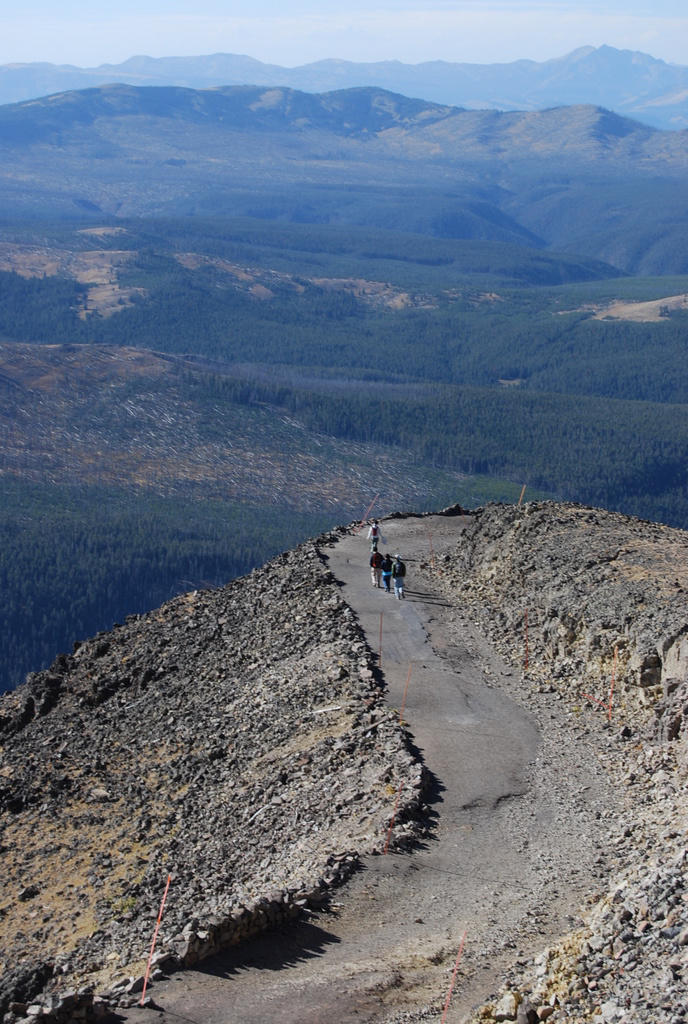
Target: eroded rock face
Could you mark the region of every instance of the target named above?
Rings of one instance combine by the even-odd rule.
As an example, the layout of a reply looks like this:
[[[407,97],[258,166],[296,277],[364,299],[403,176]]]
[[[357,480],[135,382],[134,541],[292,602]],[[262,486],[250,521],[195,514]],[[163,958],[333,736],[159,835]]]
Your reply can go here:
[[[168,878],[172,877],[157,949],[166,964],[190,964],[320,901],[356,868],[358,855],[384,846],[396,794],[403,781],[398,836],[410,836],[421,790],[421,768],[408,751],[405,736],[383,704],[375,661],[314,544],[309,542],[221,589],[188,594],[85,642],[0,701],[0,795],[3,886],[0,898],[0,938],[7,967],[24,960],[24,983],[13,975],[0,982],[0,1011],[37,1001],[56,1019],[66,1011],[58,996],[65,991],[87,1016],[98,1017],[105,1005],[92,994],[104,992],[111,1003],[133,995],[146,961],[161,898]]]
[[[0,899],[0,934],[8,968],[0,982],[0,1005],[14,1016],[99,1017],[112,1003],[139,1000],[146,957],[165,882],[172,877],[154,969],[191,963],[319,902],[356,867],[358,855],[383,847],[398,787],[404,782],[395,841],[413,835],[423,776],[382,699],[374,658],[318,554],[318,544],[309,543],[221,590],[190,594],[88,641],[0,701],[0,811],[3,884]],[[688,543],[683,532],[578,505],[492,506],[456,520],[456,545],[440,568],[424,567],[457,613],[471,615],[515,668],[512,680],[521,699],[552,693],[575,725],[572,743],[588,733],[592,754],[626,800],[617,820],[600,819],[599,846],[613,844],[614,875],[600,864],[601,893],[594,894],[575,930],[528,963],[516,962],[499,997],[476,1013],[475,1020],[675,1021],[688,1016],[687,867],[688,681],[686,677]],[[605,713],[612,673],[615,679],[612,722]],[[528,614],[528,670],[525,666],[525,610]],[[397,1020],[422,1019],[405,1012]]]
[[[664,696],[666,680],[688,677],[688,535],[683,531],[571,503],[533,503],[522,506],[491,505],[462,520],[460,542],[443,570],[448,581],[478,611],[487,631],[520,665],[525,665],[527,616],[528,669],[534,678],[544,678],[573,692],[607,695],[614,671],[616,700],[628,715],[643,714]]]
[[[688,796],[685,779],[688,755],[688,534],[659,525],[572,504],[533,503],[522,507],[490,506],[461,521],[459,541],[440,570],[447,593],[460,593],[460,600],[513,665],[532,693],[556,692],[571,719],[585,722],[597,758],[624,797],[623,810],[610,835],[617,872],[581,911],[580,926],[527,963],[519,962],[506,973],[501,994],[474,1012],[471,1022],[561,1020],[646,1024],[647,1020],[672,1024],[688,1017],[688,905],[685,898],[688,881]]]

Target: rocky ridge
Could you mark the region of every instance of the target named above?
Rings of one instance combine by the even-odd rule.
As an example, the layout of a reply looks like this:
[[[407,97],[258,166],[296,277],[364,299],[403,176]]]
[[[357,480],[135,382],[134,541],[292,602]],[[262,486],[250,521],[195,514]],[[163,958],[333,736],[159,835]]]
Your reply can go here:
[[[92,1017],[118,1001],[134,1000],[166,876],[173,874],[156,969],[189,962],[321,900],[355,866],[357,854],[381,848],[401,781],[405,781],[396,842],[414,837],[424,776],[383,704],[374,659],[319,556],[335,534],[289,553],[223,590],[189,595],[88,642],[0,704],[5,742],[0,763],[5,891],[0,922],[8,954],[2,998],[15,999],[8,1021],[45,1016],[69,1021],[75,1001]],[[486,676],[486,685],[503,687],[537,716],[543,735],[543,761],[554,761],[563,742],[612,780],[621,811],[591,808],[599,868],[599,890],[590,894],[570,932],[532,958],[516,960],[505,974],[503,988],[472,1014],[472,1024],[497,1020],[679,1024],[688,1014],[688,835],[686,831],[688,540],[682,531],[571,504],[533,503],[522,507],[492,506],[456,519],[456,540],[445,559],[415,567],[458,617],[470,617],[515,671],[503,679]],[[440,1019],[446,989],[436,1005],[395,1015],[394,1020]],[[15,1000],[18,984],[43,995],[33,1007]],[[534,778],[556,787],[558,775],[545,765]],[[526,608],[528,613],[528,667],[525,662]],[[17,960],[24,981],[8,968]],[[60,878],[52,891],[41,880]],[[504,937],[514,949],[519,936]],[[79,744],[67,739],[78,728]]]
[[[576,928],[530,961],[517,961],[505,975],[503,989],[471,1016],[472,1023],[511,1020],[526,1024],[545,1019],[624,1024],[675,1024],[688,1018],[688,792],[688,535],[664,526],[573,504],[532,503],[521,507],[491,506],[462,518],[456,547],[441,564],[424,566],[454,604],[459,601],[497,648],[518,669],[512,685],[542,721],[556,716],[571,743],[581,744],[592,760],[602,765],[622,796],[623,810],[617,820],[599,820],[601,891],[591,894]],[[430,1007],[420,1017],[435,1017]]]
[[[400,784],[404,783],[391,845],[408,843],[420,827],[415,820],[422,796],[423,772],[392,714],[384,707],[376,662],[312,541],[221,589],[189,593],[144,616],[136,616],[83,643],[0,701],[0,844],[2,859],[0,1010],[8,1021],[103,1016],[112,1006],[138,1000],[154,926],[167,879],[171,885],[157,944],[154,979],[171,967],[190,964],[327,899],[327,892],[355,870],[359,854],[383,850]]]

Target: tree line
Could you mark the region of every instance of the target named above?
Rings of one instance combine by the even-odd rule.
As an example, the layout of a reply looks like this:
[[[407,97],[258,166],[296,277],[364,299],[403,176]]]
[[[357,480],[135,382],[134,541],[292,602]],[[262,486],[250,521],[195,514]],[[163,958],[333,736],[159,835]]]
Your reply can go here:
[[[297,515],[284,510],[179,498],[171,500],[101,487],[73,488],[30,484],[5,478],[0,513],[0,693],[21,683],[28,672],[47,666],[59,652],[70,652],[75,641],[85,639],[132,614],[144,613],[183,592],[206,586],[219,586],[265,562],[269,557],[320,531],[325,525],[324,517]]]

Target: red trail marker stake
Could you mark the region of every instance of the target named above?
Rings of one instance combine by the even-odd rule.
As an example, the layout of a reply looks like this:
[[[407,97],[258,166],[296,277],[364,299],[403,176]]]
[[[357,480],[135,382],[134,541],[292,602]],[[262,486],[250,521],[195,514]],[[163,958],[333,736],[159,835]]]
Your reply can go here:
[[[526,485],[524,484],[521,492],[518,504],[519,509],[520,508],[522,504],[523,499],[526,489]]]
[[[612,713],[612,706],[614,687],[616,670],[617,662],[618,646],[615,646],[612,673],[610,693],[608,719],[611,723]]]
[[[168,892],[171,880],[171,874],[168,876],[155,929],[150,952],[145,976],[141,1002],[140,1006],[143,1006],[150,972],[151,965],[160,925]]]
[[[454,986],[459,964],[461,958],[467,931],[464,931],[462,938],[453,973],[450,986],[445,1005],[443,1015],[441,1020],[441,1024],[444,1024],[448,1010],[450,1001]]]
[[[612,709],[613,695],[617,662],[618,646],[615,646],[609,699],[608,704],[602,701],[590,694],[584,693],[583,696],[592,700],[600,706],[608,711],[608,719],[611,723],[612,713]]]
[[[412,664],[410,663],[407,677],[406,684],[399,717],[399,725],[402,721],[404,707],[408,690],[410,678],[411,676]]]
[[[387,854],[395,819],[396,814],[398,807],[401,794],[403,787],[403,781],[399,788],[395,804],[390,826],[384,850],[383,855]]]
[[[361,529],[369,515],[375,503],[379,497],[379,493],[378,493],[368,507],[358,527],[357,528],[356,532]]]

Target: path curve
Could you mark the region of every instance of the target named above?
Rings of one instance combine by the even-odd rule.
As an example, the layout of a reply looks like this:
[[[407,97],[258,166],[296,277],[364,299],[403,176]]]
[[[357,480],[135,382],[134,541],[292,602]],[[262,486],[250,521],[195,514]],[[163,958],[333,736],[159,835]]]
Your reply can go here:
[[[436,1006],[446,990],[462,936],[467,934],[462,966],[447,1022],[458,1022],[495,989],[504,966],[533,953],[566,930],[585,893],[595,884],[595,846],[563,804],[551,780],[564,772],[569,790],[582,793],[587,809],[611,799],[606,781],[578,750],[560,742],[555,765],[539,726],[555,715],[536,714],[511,697],[515,671],[501,661],[476,627],[461,614],[460,594],[451,602],[418,567],[433,554],[437,567],[458,542],[458,519],[436,516],[384,521],[385,550],[400,553],[409,568],[404,602],[371,586],[366,533],[348,534],[323,553],[375,651],[380,650],[389,706],[399,709],[409,679],[404,715],[414,742],[433,778],[431,839],[418,852],[366,858],[362,869],[337,896],[334,912],[319,914],[217,957],[154,987],[152,995],[164,1009],[156,1018],[165,1024],[183,1020],[206,1024],[347,1024],[351,1021],[381,1022],[431,1003]],[[152,1019],[150,1010],[123,1010],[120,1019],[135,1024]]]

